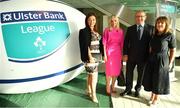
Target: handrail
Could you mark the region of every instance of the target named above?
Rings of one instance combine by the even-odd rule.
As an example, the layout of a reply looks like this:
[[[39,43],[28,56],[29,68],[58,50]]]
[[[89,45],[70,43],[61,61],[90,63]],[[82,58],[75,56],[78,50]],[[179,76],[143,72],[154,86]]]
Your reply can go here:
[[[176,28],[176,31],[180,32],[180,29],[178,28]]]
[[[110,12],[104,9],[92,2],[88,0],[81,0],[84,2],[96,9],[108,16],[112,16],[113,14]],[[128,26],[132,25],[130,24],[124,20],[120,18],[119,17],[120,23],[121,23],[127,26]]]

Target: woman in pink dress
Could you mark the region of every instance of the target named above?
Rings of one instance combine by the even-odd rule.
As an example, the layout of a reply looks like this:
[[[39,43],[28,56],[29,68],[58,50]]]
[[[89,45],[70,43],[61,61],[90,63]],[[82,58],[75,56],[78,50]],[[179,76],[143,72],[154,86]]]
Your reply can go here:
[[[121,71],[120,71],[122,67],[121,63],[122,63],[122,54],[124,38],[124,34],[123,30],[119,27],[119,20],[116,16],[112,16],[110,20],[110,26],[106,28],[105,29],[103,35],[104,54],[104,59],[106,67],[106,91],[109,96],[111,92],[113,93],[117,92],[115,90],[115,82],[117,78]]]

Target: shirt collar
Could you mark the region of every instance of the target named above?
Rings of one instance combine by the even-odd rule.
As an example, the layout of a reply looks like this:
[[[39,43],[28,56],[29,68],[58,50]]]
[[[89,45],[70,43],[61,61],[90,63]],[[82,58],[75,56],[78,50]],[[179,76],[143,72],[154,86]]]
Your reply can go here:
[[[141,24],[141,25],[143,28],[145,24]],[[140,24],[136,24],[138,28],[139,25]]]

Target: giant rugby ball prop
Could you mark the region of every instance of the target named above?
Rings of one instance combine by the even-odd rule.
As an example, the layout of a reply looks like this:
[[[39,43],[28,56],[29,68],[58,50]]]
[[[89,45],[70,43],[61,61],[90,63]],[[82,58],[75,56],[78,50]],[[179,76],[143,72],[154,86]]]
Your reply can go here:
[[[85,15],[76,9],[69,6],[63,3],[43,0],[12,0],[0,2],[0,14],[1,18],[0,33],[0,93],[22,93],[33,92],[51,88],[71,80],[81,73],[83,69],[83,65],[80,60],[79,45],[78,36],[79,30],[85,26],[84,23]]]

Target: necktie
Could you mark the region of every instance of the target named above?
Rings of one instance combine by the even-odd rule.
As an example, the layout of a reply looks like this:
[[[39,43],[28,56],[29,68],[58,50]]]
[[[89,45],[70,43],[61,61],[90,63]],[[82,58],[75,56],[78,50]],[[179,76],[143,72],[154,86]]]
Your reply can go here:
[[[139,40],[141,40],[141,30],[142,26],[140,25],[138,26],[137,35]]]

